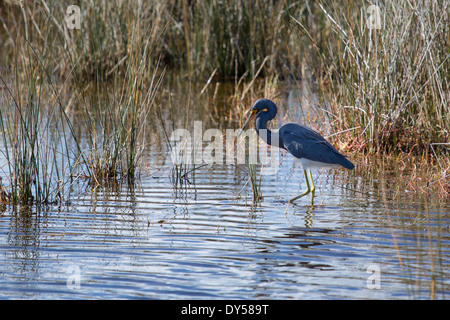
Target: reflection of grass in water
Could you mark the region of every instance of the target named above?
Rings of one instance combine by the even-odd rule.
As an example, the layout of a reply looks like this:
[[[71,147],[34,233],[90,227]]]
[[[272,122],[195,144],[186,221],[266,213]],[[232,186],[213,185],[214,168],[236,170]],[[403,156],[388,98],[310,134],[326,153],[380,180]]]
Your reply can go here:
[[[192,173],[196,170],[190,170],[190,166],[186,164],[174,164],[171,169],[169,178],[174,187],[180,187],[187,186],[187,184],[191,184],[191,181],[194,181],[192,177],[190,181],[189,179],[189,173]]]
[[[240,195],[249,183],[251,189],[252,197],[252,207],[258,204],[263,198],[261,190],[262,175],[262,171],[263,167],[261,165],[260,169],[258,164],[251,163],[250,158],[250,154],[249,149],[246,143],[245,158],[245,165],[248,171],[248,178],[244,185],[239,193]],[[245,143],[245,141],[241,141],[237,143]]]
[[[360,185],[350,185],[345,189],[362,195],[363,200],[366,196],[372,199],[374,190],[379,192],[378,196],[383,213],[376,216],[381,228],[386,229],[392,237],[389,250],[394,250],[398,265],[401,269],[402,281],[405,285],[409,295],[414,298],[444,299],[447,293],[445,267],[446,256],[445,247],[445,223],[449,214],[446,208],[446,201],[436,192],[428,194],[421,192],[419,197],[414,190],[410,189],[411,179],[417,180],[417,170],[406,167],[389,159],[382,158],[377,162],[373,162],[363,168],[359,165],[356,169],[365,183]],[[426,180],[422,177],[420,188],[426,188]],[[426,170],[421,173],[426,176]],[[389,269],[384,271],[390,274]]]
[[[402,270],[405,284],[409,294],[414,299],[420,299],[424,298],[435,299],[445,299],[445,295],[447,290],[445,282],[447,280],[444,263],[445,253],[443,253],[442,233],[443,227],[441,214],[437,213],[437,222],[431,221],[429,209],[425,207],[424,211],[415,214],[416,216],[401,215],[398,217],[391,217],[390,210],[386,210],[387,218],[387,223],[390,228],[397,254],[398,262]]]

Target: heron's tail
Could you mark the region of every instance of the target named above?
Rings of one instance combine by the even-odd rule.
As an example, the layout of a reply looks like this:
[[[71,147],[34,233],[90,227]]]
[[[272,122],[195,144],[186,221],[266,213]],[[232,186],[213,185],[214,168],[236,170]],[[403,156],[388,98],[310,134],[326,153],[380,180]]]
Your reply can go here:
[[[354,164],[348,160],[343,156],[342,156],[340,160],[339,165],[343,166],[345,168],[350,170],[354,169]]]

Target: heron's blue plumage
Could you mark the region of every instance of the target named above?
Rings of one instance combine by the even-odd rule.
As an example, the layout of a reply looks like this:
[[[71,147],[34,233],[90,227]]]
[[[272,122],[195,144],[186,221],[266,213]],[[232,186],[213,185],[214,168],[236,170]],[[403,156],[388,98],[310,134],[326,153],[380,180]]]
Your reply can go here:
[[[267,99],[259,99],[253,105],[250,116],[245,123],[241,132],[246,128],[251,119],[255,117],[255,128],[258,134],[267,144],[285,149],[295,157],[299,159],[302,166],[307,187],[306,191],[295,197],[289,200],[290,203],[308,194],[311,194],[311,205],[313,205],[313,200],[315,192],[315,187],[310,168],[318,167],[341,166],[351,170],[355,166],[341,154],[324,138],[319,134],[313,130],[295,123],[289,123],[282,126],[278,131],[274,132],[268,130],[266,124],[276,116],[277,112],[276,105],[271,101]],[[310,176],[308,180],[307,170]]]
[[[321,162],[325,164],[333,164],[340,165],[348,169],[353,169],[354,165],[341,154],[327,141],[321,136],[312,130],[296,124],[288,124],[283,126],[280,129],[278,134],[282,137],[282,140],[285,147],[295,158],[303,158],[314,161]]]
[[[355,166],[341,154],[324,138],[319,134],[313,130],[295,123],[289,123],[284,125],[276,132],[272,132],[266,128],[266,123],[276,117],[277,109],[274,103],[267,99],[258,99],[255,103],[252,109],[256,111],[255,128],[258,134],[264,141],[270,145],[274,145],[287,150],[295,157],[301,159],[306,159],[326,164],[335,165],[340,165],[351,170]]]

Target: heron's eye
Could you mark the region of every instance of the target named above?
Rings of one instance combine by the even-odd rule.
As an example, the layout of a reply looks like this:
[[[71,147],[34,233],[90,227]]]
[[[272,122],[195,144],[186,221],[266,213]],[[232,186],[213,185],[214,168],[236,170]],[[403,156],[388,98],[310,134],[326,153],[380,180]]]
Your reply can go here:
[[[269,109],[265,108],[260,111],[264,112],[267,112],[268,110]]]

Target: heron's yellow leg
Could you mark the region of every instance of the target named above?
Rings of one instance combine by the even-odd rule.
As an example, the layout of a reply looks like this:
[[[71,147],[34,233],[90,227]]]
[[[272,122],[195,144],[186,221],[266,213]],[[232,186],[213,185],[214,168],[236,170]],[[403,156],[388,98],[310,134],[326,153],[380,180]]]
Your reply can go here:
[[[297,196],[289,200],[289,204],[290,203],[310,193],[311,191],[311,190],[307,175],[306,170],[303,170],[307,187],[307,188],[304,192]],[[311,175],[310,171],[308,170],[310,174]]]
[[[308,170],[311,184],[312,185],[311,190],[311,205],[313,205],[313,200],[315,191],[315,187],[312,175],[310,170]]]

